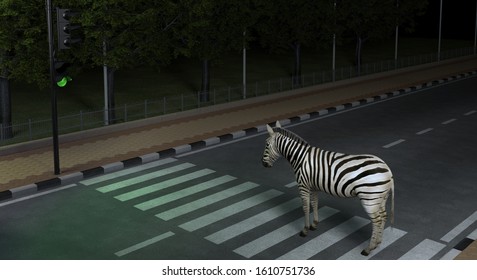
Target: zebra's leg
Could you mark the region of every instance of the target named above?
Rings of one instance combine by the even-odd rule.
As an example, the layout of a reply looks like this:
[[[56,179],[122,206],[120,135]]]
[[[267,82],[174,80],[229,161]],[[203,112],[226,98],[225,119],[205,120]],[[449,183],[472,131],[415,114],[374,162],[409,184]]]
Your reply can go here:
[[[380,207],[363,205],[365,209],[365,210],[370,218],[372,223],[372,235],[370,241],[369,246],[362,251],[361,254],[365,256],[368,256],[370,252],[378,246],[378,237],[381,225]]]
[[[303,189],[301,190],[300,191],[300,196],[302,200],[302,205],[304,213],[305,219],[305,225],[303,229],[300,233],[299,235],[302,237],[306,237],[308,233],[308,229],[310,228],[309,216],[310,208],[309,210],[310,202],[310,195],[308,191],[304,189]]]
[[[318,193],[317,191],[313,191],[311,194],[311,201],[313,212],[313,221],[310,227],[310,230],[315,230],[317,229],[318,221]]]
[[[387,218],[387,214],[385,209],[381,209],[380,212],[381,221],[380,222],[378,231],[377,236],[377,244],[380,244],[382,241],[383,233],[385,225]]]
[[[382,241],[383,233],[384,229],[387,219],[386,204],[389,193],[388,193],[384,196],[380,209],[380,214],[381,220],[379,228],[379,230],[377,238],[377,242],[379,245]]]

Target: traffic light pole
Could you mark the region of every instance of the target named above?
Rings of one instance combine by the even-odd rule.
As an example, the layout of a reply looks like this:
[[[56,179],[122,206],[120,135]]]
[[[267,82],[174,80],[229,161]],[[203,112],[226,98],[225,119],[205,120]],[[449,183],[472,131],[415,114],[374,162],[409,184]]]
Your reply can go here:
[[[57,102],[57,98],[55,84],[55,67],[53,31],[52,10],[51,4],[51,0],[46,0],[47,19],[48,25],[49,54],[50,60],[50,83],[51,97],[52,119],[52,131],[53,145],[54,167],[54,174],[56,175],[60,174],[59,150],[58,131],[58,125]]]

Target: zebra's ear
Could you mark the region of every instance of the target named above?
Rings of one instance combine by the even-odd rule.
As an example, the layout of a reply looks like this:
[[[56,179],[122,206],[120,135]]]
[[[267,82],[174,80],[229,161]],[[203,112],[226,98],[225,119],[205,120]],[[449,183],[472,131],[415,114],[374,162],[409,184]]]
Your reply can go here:
[[[270,136],[274,134],[274,132],[271,126],[267,124],[266,126],[267,130],[270,135]]]
[[[281,125],[277,119],[275,126],[281,128]]]

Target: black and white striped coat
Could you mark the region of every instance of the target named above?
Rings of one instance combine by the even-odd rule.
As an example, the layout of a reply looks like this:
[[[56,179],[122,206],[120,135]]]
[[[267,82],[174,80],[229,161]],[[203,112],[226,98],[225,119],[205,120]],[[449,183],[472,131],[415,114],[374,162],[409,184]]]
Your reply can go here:
[[[271,167],[276,160],[281,156],[285,157],[292,166],[294,170],[305,215],[305,227],[299,234],[306,237],[308,229],[315,230],[318,222],[318,191],[322,191],[338,197],[358,197],[365,210],[371,219],[373,227],[371,240],[369,246],[361,252],[366,256],[381,243],[383,231],[387,216],[386,209],[386,202],[390,192],[392,193],[391,222],[393,222],[394,202],[394,182],[391,170],[381,159],[373,155],[350,155],[334,152],[326,151],[310,145],[299,136],[281,127],[278,121],[275,128],[267,127],[269,134],[261,163],[266,167]],[[313,223],[310,227],[309,215],[310,209],[310,202],[313,209]]]

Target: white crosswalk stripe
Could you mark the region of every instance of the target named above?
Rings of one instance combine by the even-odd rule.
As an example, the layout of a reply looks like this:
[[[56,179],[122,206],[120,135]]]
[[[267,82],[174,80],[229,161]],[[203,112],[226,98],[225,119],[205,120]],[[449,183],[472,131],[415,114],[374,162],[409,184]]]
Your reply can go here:
[[[403,260],[429,260],[440,251],[445,247],[445,244],[440,243],[429,239],[425,239],[405,254],[398,259]]]
[[[339,258],[339,260],[362,260],[369,259],[393,243],[406,234],[407,233],[403,231],[395,228],[389,228],[389,227],[384,230],[383,235],[383,239],[380,245],[375,249],[371,252],[369,256],[365,256],[361,255],[361,251],[369,244],[369,240],[366,241],[357,246],[353,249],[344,255]]]
[[[152,179],[156,179],[160,177],[189,168],[193,167],[195,165],[188,163],[184,163],[182,164],[163,169],[143,175],[124,180],[119,182],[110,184],[102,187],[97,188],[98,191],[105,193],[121,189],[129,186],[147,181]]]
[[[272,189],[243,200],[216,211],[212,212],[193,220],[183,224],[179,226],[188,231],[194,231],[201,228],[228,217],[242,211],[274,198],[283,193]]]
[[[153,200],[145,201],[134,206],[142,211],[148,210],[161,205],[166,204],[181,198],[206,190],[231,181],[237,178],[227,175],[221,177],[210,180],[190,187],[186,189],[152,199]]]
[[[79,182],[87,186],[103,182],[120,177],[147,170],[151,169],[177,161],[176,159],[172,158],[166,158],[166,159],[155,161],[134,167],[122,170],[89,179],[83,180]]]
[[[188,174],[177,177],[155,184],[119,195],[115,196],[115,198],[121,201],[126,201],[155,192],[177,185],[212,173],[216,171],[208,169],[204,169],[202,170],[196,171]]]
[[[155,216],[166,221],[173,219],[178,217],[198,210],[211,204],[231,197],[250,190],[259,186],[260,185],[251,182],[247,182],[233,187],[208,196],[194,201],[186,204],[182,205],[176,207],[160,213]]]
[[[254,256],[273,246],[278,244],[283,241],[293,236],[298,234],[301,230],[303,226],[303,217],[285,225],[278,229],[266,234],[259,238],[241,246],[233,251],[247,258]],[[339,211],[325,206],[319,209],[320,222],[337,213]]]
[[[301,208],[301,200],[286,193],[287,189],[260,189],[258,184],[251,182],[245,182],[233,176],[220,174],[210,169],[201,169],[194,164],[174,159],[166,159],[159,161],[82,181],[85,186],[94,186],[98,192],[110,195],[121,202],[126,202],[134,199],[134,208],[143,211],[158,210],[151,213],[161,220],[170,223],[171,231],[161,234],[115,253],[120,257],[149,246],[156,246],[172,238],[179,238],[174,228],[188,232],[197,232],[201,239],[224,247],[245,258],[294,259],[309,259],[331,247],[370,224],[369,219],[357,216],[347,217],[344,222],[333,224],[336,219],[328,219],[341,211],[325,206],[319,208],[320,225],[326,225],[329,229],[311,239],[305,239],[297,245],[289,246],[297,240],[290,237],[297,236],[304,224]],[[347,260],[354,259],[371,259],[407,234],[404,230],[385,228],[382,243],[367,258],[360,254],[370,240],[350,247],[339,259]],[[432,259],[448,245],[428,239],[419,242],[409,246],[408,250],[399,259]],[[273,225],[279,224],[267,232],[259,232]],[[294,187],[296,183],[285,184],[287,188]],[[457,230],[453,230],[448,235],[456,236]],[[197,230],[206,228],[205,234]],[[442,258],[448,258],[453,254],[449,253]],[[275,199],[281,202],[271,202]]]
[[[220,244],[239,235],[259,226],[269,221],[279,217],[293,210],[301,207],[300,200],[299,198],[296,198],[269,209],[256,215],[235,224],[215,233],[205,237],[208,240],[217,244]]]
[[[371,222],[367,219],[359,217],[355,216],[333,228],[313,239],[279,257],[278,259],[285,260],[295,260],[308,259],[348,236]]]

